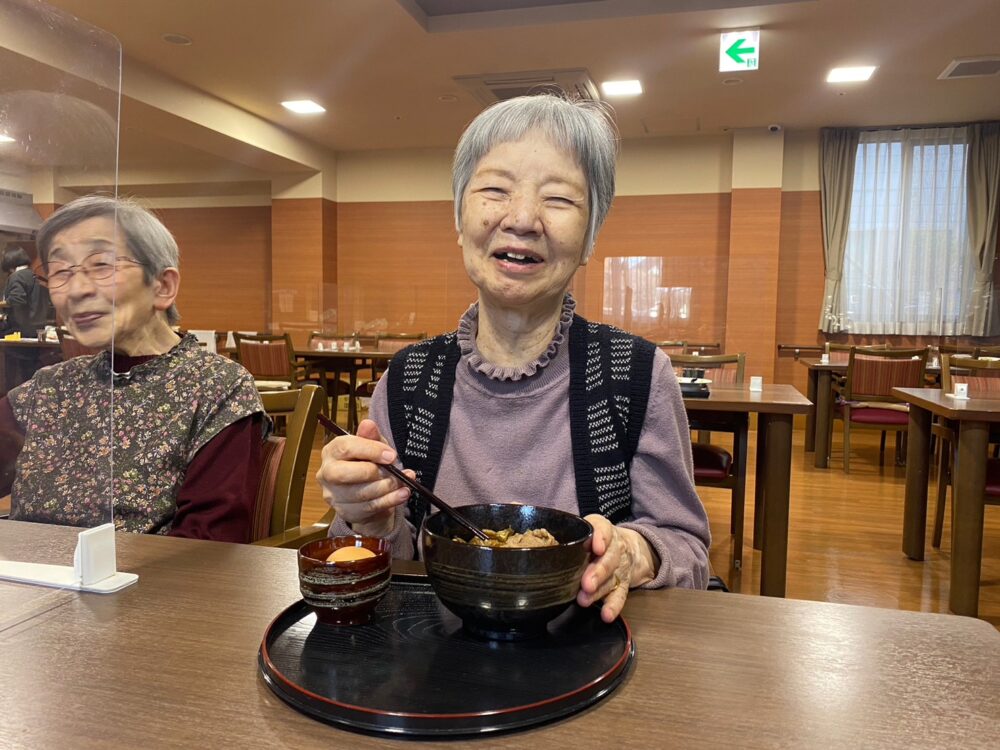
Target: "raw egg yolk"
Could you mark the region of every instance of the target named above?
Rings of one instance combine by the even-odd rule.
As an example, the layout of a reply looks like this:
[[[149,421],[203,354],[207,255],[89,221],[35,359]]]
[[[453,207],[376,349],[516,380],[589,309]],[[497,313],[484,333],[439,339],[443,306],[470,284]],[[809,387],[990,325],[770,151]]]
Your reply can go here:
[[[349,546],[345,546],[335,549],[328,557],[326,562],[350,562],[375,557],[375,553],[370,550],[363,547]]]

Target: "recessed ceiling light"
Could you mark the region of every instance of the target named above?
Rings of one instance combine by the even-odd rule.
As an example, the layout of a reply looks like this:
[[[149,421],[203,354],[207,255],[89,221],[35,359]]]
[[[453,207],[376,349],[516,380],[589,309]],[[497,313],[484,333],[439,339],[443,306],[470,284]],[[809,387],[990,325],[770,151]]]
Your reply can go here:
[[[189,46],[194,42],[191,38],[185,35],[177,33],[166,33],[161,36],[161,39],[167,43],[179,46]]]
[[[642,93],[642,89],[641,82],[637,80],[621,80],[619,81],[606,81],[601,83],[602,92],[607,96],[622,96],[637,95]]]
[[[298,114],[316,114],[326,112],[325,108],[311,100],[292,100],[281,102],[282,106],[291,111]]]
[[[734,86],[742,84],[743,80],[740,78],[732,77],[730,78],[726,78],[722,80],[722,84],[728,86]]]
[[[826,80],[831,83],[852,82],[859,82],[869,80],[876,69],[876,66],[861,66],[857,67],[844,67],[831,69]]]
[[[16,139],[5,134],[0,134],[0,143],[9,143],[16,142]]]

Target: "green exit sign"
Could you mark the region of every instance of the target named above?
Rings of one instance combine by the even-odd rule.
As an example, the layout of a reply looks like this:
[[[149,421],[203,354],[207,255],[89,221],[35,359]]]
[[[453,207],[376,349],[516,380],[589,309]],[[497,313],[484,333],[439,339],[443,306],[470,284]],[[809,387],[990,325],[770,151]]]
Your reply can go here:
[[[719,71],[724,72],[757,70],[759,65],[760,49],[760,33],[758,28],[753,30],[733,31],[721,33]]]

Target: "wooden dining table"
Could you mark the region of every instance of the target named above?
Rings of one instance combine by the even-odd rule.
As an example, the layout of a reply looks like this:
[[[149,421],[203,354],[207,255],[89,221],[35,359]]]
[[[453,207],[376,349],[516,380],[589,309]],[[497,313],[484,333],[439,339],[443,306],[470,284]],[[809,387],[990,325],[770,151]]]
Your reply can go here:
[[[793,415],[808,413],[813,404],[791,385],[779,384],[765,384],[760,392],[751,391],[747,385],[712,384],[708,398],[686,397],[684,401],[690,421],[697,423],[701,415],[727,416],[733,419],[745,419],[750,414],[758,414],[757,432],[754,530],[753,547],[761,551],[760,594],[781,597],[785,595],[791,464]]]
[[[5,340],[0,336],[0,395],[4,394],[14,386],[9,387],[7,354],[12,351],[32,349],[55,353],[59,352],[60,346],[59,342],[40,341],[36,338],[24,338],[17,340]]]
[[[924,560],[926,539],[927,493],[930,459],[931,417],[936,416],[957,424],[958,438],[957,463],[953,472],[953,522],[951,528],[951,546],[949,608],[954,613],[976,617],[978,612],[984,513],[984,497],[990,424],[1000,422],[1000,399],[971,398],[959,400],[937,388],[894,388],[893,394],[910,405],[909,416],[902,545],[903,553],[912,560]]]
[[[637,591],[631,592],[624,611],[637,647],[632,672],[613,693],[581,712],[552,723],[507,734],[477,737],[475,747],[601,750],[611,747],[773,747],[992,748],[1000,747],[1000,634],[985,622],[952,616],[694,590]],[[0,684],[4,693],[0,737],[2,748],[241,748],[352,748],[415,747],[400,740],[356,733],[312,719],[279,700],[258,674],[257,652],[269,622],[299,598],[295,551],[155,536],[119,534],[118,569],[139,574],[138,583],[113,595],[77,593],[0,581]],[[0,549],[5,557],[24,561],[69,564],[79,529],[0,521]],[[457,748],[455,741],[421,741],[420,747]],[[413,690],[431,689],[431,684],[417,682]]]
[[[358,375],[361,371],[375,367],[384,368],[396,352],[373,349],[350,350],[340,349],[336,350],[304,348],[294,350],[296,359],[317,369],[320,373],[321,385],[329,396],[336,398],[336,391],[330,389],[329,384],[338,382],[345,372],[348,377],[348,431],[354,432],[358,424]]]

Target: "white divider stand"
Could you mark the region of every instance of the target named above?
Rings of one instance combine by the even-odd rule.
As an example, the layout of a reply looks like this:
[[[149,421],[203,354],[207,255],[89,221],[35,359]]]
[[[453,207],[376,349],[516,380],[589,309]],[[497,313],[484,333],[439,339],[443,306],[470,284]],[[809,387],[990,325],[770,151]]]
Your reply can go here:
[[[11,561],[0,561],[0,579],[96,593],[111,593],[119,591],[137,582],[138,574],[116,571],[116,550],[114,525],[109,523],[79,532],[73,566],[67,566]]]

